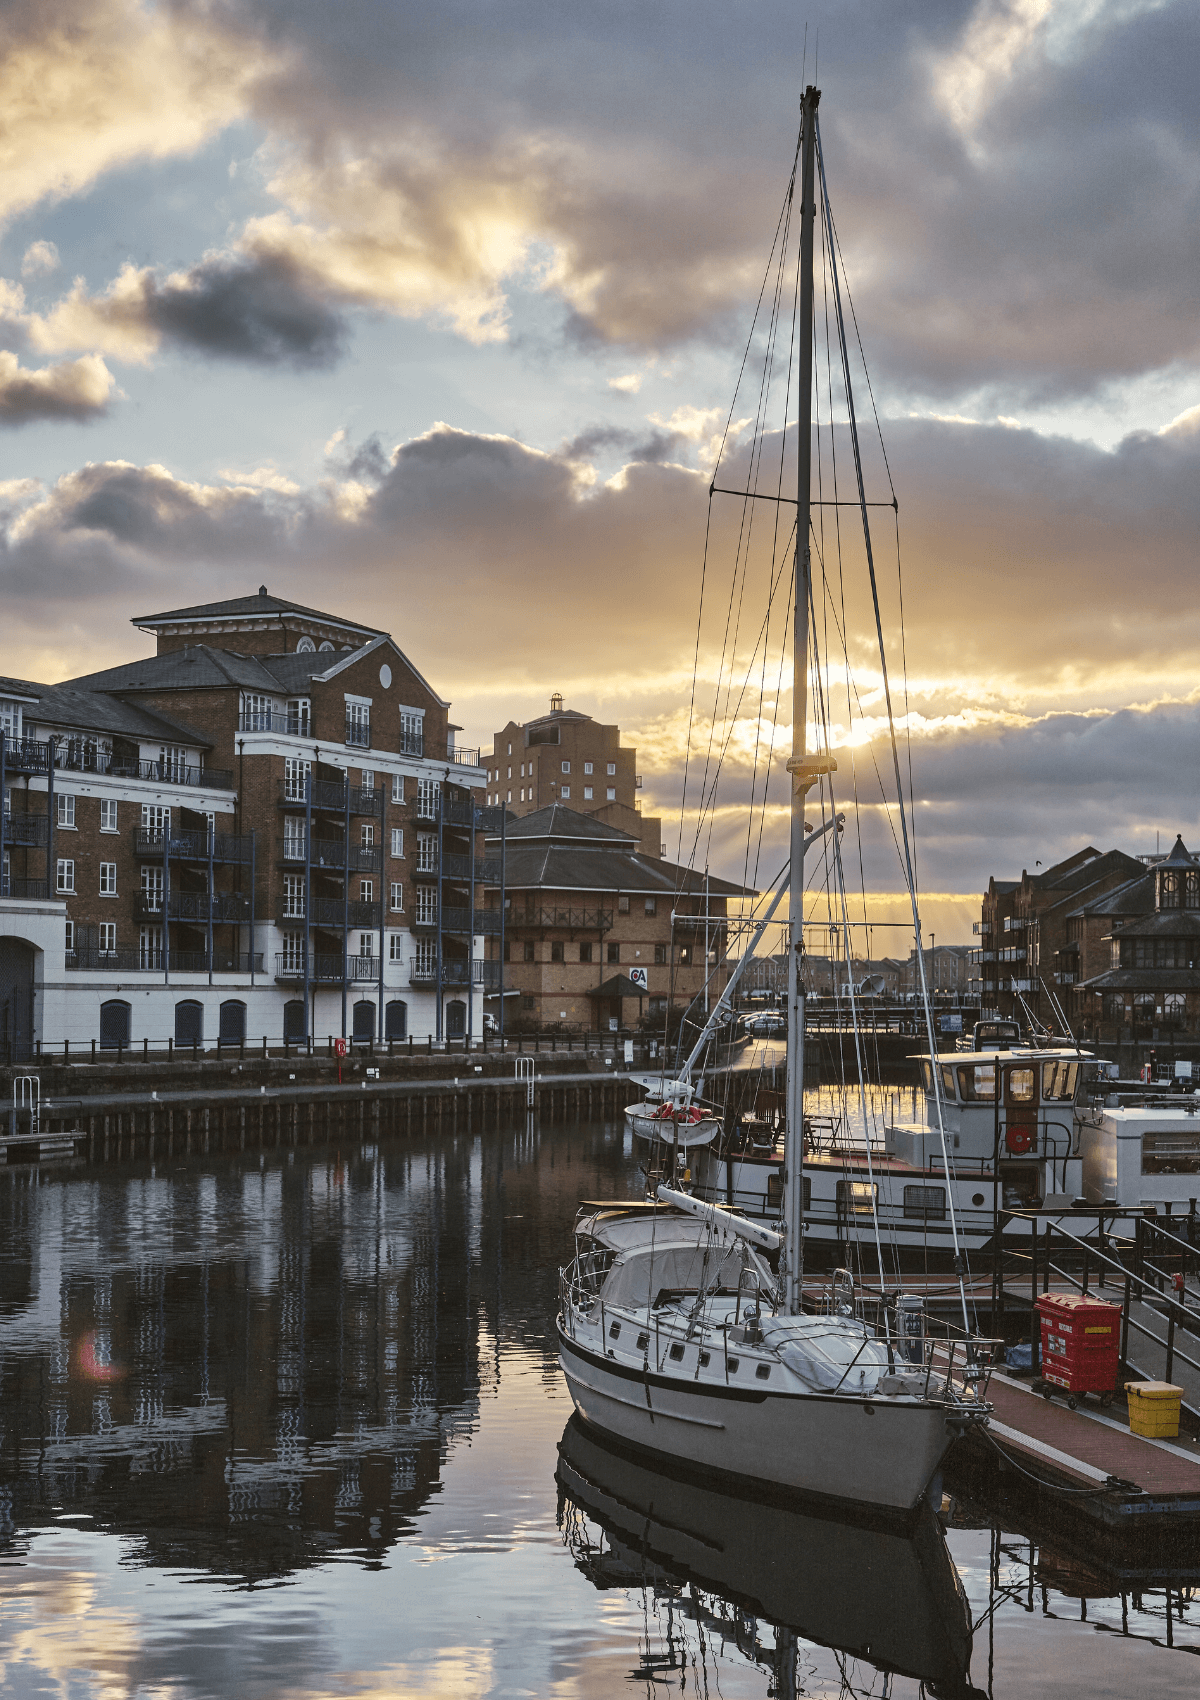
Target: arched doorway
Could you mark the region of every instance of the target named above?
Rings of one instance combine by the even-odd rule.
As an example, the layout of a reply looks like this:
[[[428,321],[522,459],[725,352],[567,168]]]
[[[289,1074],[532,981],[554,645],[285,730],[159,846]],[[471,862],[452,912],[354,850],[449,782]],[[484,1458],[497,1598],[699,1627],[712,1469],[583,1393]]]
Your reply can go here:
[[[445,1030],[447,1039],[461,1039],[465,1036],[466,1028],[466,1005],[464,1001],[456,999],[447,1003],[445,1011]]]

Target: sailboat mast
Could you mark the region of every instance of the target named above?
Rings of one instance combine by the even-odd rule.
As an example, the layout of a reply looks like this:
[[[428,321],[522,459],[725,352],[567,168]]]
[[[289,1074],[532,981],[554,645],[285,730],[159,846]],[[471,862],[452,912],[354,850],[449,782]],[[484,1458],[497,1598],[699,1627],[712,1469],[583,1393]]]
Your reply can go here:
[[[806,731],[810,572],[811,428],[812,411],[816,116],[821,92],[810,84],[805,90],[801,111],[801,187],[798,382],[798,491],[794,623],[793,749],[787,765],[791,778],[788,991],[787,1110],[784,1204],[786,1257],[785,1310],[798,1315],[802,1308],[803,1264],[803,1126],[805,991],[803,976],[804,820],[807,793],[813,784],[836,765],[827,756],[809,757],[806,747]]]

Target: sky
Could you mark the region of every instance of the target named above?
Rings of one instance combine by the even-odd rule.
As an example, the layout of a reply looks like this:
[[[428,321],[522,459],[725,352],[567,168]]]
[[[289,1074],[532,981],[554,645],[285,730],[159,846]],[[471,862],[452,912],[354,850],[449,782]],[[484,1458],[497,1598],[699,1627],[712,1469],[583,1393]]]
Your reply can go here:
[[[664,815],[667,850],[760,885],[784,857],[789,661],[778,596],[760,642],[771,548],[763,515],[743,584],[733,568],[737,515],[707,495],[727,418],[721,480],[746,476],[755,403],[737,377],[793,157],[803,83],[817,81],[830,196],[899,510],[873,514],[885,641],[928,931],[964,943],[988,877],[1019,877],[1091,843],[1136,853],[1200,839],[1197,524],[1199,506],[1200,10],[1186,0],[857,0],[799,8],[770,0],[590,5],[209,0],[198,4],[9,0],[0,19],[0,496],[8,673],[51,682],[147,652],[131,615],[268,588],[390,630],[484,750],[505,720],[543,713],[554,690],[638,743],[644,809]],[[814,608],[838,807],[860,803],[844,843],[847,882],[878,897],[878,922],[904,919],[890,751],[861,539],[836,538],[828,511]],[[848,476],[843,403],[834,396],[823,476]],[[762,447],[786,466],[796,424],[783,405]],[[881,455],[865,462],[870,499],[892,499]]]

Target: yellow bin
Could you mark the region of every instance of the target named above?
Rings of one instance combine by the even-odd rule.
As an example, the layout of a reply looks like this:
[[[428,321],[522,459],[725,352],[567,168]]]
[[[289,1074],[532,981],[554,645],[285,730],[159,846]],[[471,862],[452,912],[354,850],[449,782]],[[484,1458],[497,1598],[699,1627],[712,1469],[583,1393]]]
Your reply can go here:
[[[1181,1387],[1161,1381],[1144,1381],[1125,1383],[1128,1399],[1129,1423],[1131,1432],[1142,1437],[1168,1439],[1177,1437],[1179,1432],[1180,1410],[1183,1391]]]

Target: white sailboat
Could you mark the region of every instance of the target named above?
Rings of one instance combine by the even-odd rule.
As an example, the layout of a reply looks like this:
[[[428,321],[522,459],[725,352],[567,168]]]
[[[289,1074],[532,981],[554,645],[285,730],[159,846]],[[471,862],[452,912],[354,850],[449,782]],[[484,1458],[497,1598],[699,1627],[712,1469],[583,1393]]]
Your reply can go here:
[[[833,1303],[823,1315],[803,1313],[803,1126],[805,992],[798,964],[803,933],[804,857],[809,845],[841,824],[833,819],[806,837],[805,798],[834,762],[806,750],[810,549],[813,274],[819,91],[810,86],[803,97],[800,160],[798,520],[796,547],[790,864],[761,925],[789,893],[787,1124],[794,1146],[785,1165],[781,1232],[662,1185],[650,1205],[590,1210],[577,1225],[577,1257],[562,1273],[558,1333],[560,1361],[576,1409],[586,1423],[705,1479],[911,1512],[930,1489],[946,1451],[962,1429],[988,1421],[986,1356],[978,1341],[922,1338],[899,1352],[885,1311],[882,1329],[858,1314],[853,1302]]]

